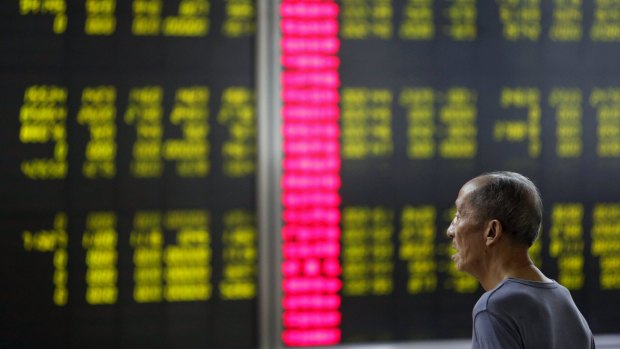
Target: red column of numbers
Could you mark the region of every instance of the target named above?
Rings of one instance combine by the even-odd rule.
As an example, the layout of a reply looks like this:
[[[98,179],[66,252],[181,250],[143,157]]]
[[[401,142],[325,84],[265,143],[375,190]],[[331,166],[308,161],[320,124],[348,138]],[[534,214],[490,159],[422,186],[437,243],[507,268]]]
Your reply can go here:
[[[339,102],[339,74],[338,5],[332,0],[283,0],[280,7],[282,40],[281,45],[283,120],[283,148],[284,152],[282,186],[283,214],[283,261],[282,265],[283,281],[283,327],[282,340],[286,346],[307,346],[336,344],[340,342],[340,330],[341,316],[340,310],[341,268],[339,260],[340,252],[340,187]]]

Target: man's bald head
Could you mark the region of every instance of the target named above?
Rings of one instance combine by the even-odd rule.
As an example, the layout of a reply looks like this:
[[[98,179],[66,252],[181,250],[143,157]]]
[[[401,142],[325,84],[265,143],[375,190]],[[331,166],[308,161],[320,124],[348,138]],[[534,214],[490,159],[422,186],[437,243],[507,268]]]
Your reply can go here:
[[[538,190],[532,181],[526,177],[517,173],[505,171],[486,173],[469,181],[477,184],[477,189],[469,194],[467,198],[468,203],[481,223],[489,220],[496,219],[501,223],[504,230],[513,242],[531,246],[538,236],[542,220],[542,201]]]

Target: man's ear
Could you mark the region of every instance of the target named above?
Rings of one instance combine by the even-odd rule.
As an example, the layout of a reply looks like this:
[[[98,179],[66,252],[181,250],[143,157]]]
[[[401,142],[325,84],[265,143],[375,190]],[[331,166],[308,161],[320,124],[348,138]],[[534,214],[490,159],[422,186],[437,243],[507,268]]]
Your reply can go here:
[[[492,219],[494,220],[489,221],[487,225],[487,229],[485,239],[486,237],[486,245],[489,246],[498,242],[502,236],[503,234],[503,227],[500,221],[496,219]]]

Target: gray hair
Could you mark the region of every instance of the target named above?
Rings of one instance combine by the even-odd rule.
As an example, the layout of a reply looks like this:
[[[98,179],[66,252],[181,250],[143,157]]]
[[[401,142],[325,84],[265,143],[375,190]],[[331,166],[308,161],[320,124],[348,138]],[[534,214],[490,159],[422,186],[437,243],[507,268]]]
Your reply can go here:
[[[499,171],[484,174],[474,179],[478,184],[478,188],[468,196],[469,205],[477,212],[479,221],[495,219],[499,220],[504,230],[513,242],[519,243],[531,246],[539,235],[542,219],[543,206],[539,191],[531,180],[524,176],[515,172]]]

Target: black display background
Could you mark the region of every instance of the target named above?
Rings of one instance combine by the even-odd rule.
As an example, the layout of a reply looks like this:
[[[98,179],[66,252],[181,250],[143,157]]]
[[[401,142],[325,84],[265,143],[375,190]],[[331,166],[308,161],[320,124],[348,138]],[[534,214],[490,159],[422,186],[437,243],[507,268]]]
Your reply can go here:
[[[1,273],[0,302],[0,347],[46,348],[254,348],[258,344],[256,300],[222,300],[217,286],[222,279],[222,239],[224,213],[235,208],[255,212],[255,177],[229,178],[222,173],[222,145],[228,138],[228,128],[217,121],[223,90],[239,86],[254,90],[254,37],[230,38],[224,36],[221,29],[225,15],[225,2],[211,2],[209,34],[205,37],[139,37],[131,35],[132,1],[117,1],[115,14],[117,21],[116,32],[109,36],[89,36],[84,33],[85,12],[84,1],[67,1],[68,27],[62,35],[53,34],[53,15],[19,15],[19,1],[5,1],[0,4],[0,156],[2,163],[0,186]],[[128,241],[136,211],[154,210],[161,212],[196,209],[209,211],[210,216],[212,295],[209,301],[139,304],[133,300],[133,249]],[[124,116],[131,88],[156,84],[164,89],[163,114],[164,139],[180,138],[180,128],[169,123],[176,88],[197,85],[209,87],[209,135],[211,168],[206,178],[190,179],[176,176],[174,162],[165,161],[164,175],[155,179],[140,179],[130,176],[131,149],[136,138],[135,127],[125,123]],[[56,85],[66,87],[68,92],[67,141],[69,145],[67,180],[29,180],[20,172],[20,163],[26,159],[52,156],[53,144],[21,144],[19,138],[19,112],[24,100],[24,91],[31,85]],[[116,87],[117,173],[113,179],[87,179],[81,174],[85,148],[89,138],[88,127],[76,123],[83,87],[109,85]],[[86,252],[81,244],[87,213],[107,210],[117,214],[118,298],[114,305],[88,305],[85,299]],[[66,212],[68,217],[68,304],[62,308],[53,304],[53,254],[24,250],[21,232],[51,229],[57,212]],[[176,15],[179,1],[165,1],[162,16]],[[174,234],[165,230],[166,244],[174,243]]]
[[[477,38],[469,42],[453,41],[442,32],[442,27],[448,23],[443,14],[450,2],[434,1],[435,38],[431,41],[404,40],[398,37],[398,30],[406,4],[405,0],[394,0],[393,5],[393,37],[387,40],[372,38],[360,40],[341,38],[341,79],[343,88],[353,87],[389,89],[393,94],[391,127],[394,151],[391,156],[358,160],[342,159],[342,206],[385,207],[394,211],[393,227],[394,255],[393,292],[387,296],[342,296],[342,334],[344,343],[405,341],[420,339],[471,337],[471,311],[482,290],[469,294],[460,294],[441,288],[447,275],[442,266],[451,262],[447,256],[435,256],[438,267],[438,290],[431,294],[407,294],[407,264],[398,257],[398,234],[401,228],[400,214],[405,205],[433,205],[437,213],[437,229],[436,246],[446,246],[450,240],[444,235],[450,221],[443,215],[451,208],[461,186],[471,178],[488,171],[507,170],[519,172],[531,178],[540,189],[545,206],[542,241],[543,272],[557,280],[556,260],[548,253],[551,207],[556,203],[578,202],[584,205],[583,231],[585,264],[585,284],[581,290],[573,291],[572,295],[595,334],[618,332],[620,291],[599,289],[599,258],[590,253],[591,241],[592,211],[595,203],[620,202],[620,158],[600,158],[596,153],[597,135],[596,109],[590,105],[589,96],[594,87],[603,88],[620,86],[620,45],[616,42],[593,42],[589,38],[594,6],[586,1],[583,6],[583,39],[578,42],[552,42],[547,34],[552,23],[553,1],[541,1],[542,30],[538,41],[509,41],[504,38],[496,1],[477,1]],[[441,93],[459,85],[477,92],[477,152],[474,159],[458,160],[443,159],[438,156],[423,160],[407,158],[407,127],[406,110],[398,104],[398,96],[404,87],[429,87]],[[528,155],[527,142],[513,143],[493,140],[493,128],[496,120],[527,120],[527,110],[519,108],[501,109],[500,96],[502,87],[532,87],[540,90],[542,148],[539,157],[534,159]],[[556,133],[555,110],[548,103],[551,88],[576,87],[582,91],[582,155],[576,158],[559,158],[555,153]],[[442,139],[440,127],[434,139]]]
[[[136,37],[131,35],[131,1],[117,1],[117,31],[109,37],[84,35],[84,2],[68,2],[69,25],[63,35],[52,34],[52,15],[19,16],[18,1],[0,2],[0,159],[0,229],[3,237],[0,246],[0,346],[29,348],[249,348],[258,346],[256,301],[222,301],[216,291],[208,302],[137,304],[132,300],[132,250],[127,239],[136,210],[208,209],[211,214],[213,285],[221,278],[221,221],[225,211],[238,208],[255,210],[254,178],[233,179],[222,176],[220,149],[228,131],[215,121],[223,89],[232,86],[254,87],[255,38],[227,39],[219,31],[224,15],[224,2],[212,1],[210,31],[206,38]],[[578,42],[555,43],[548,39],[553,3],[542,2],[542,31],[538,42],[508,41],[503,38],[497,2],[478,1],[477,39],[471,42],[454,42],[437,30],[436,38],[429,42],[399,40],[397,30],[406,1],[393,0],[395,36],[389,40],[341,40],[341,87],[389,88],[394,94],[392,124],[394,155],[388,158],[342,161],[342,206],[386,206],[394,209],[395,252],[400,228],[399,213],[405,205],[432,204],[437,208],[437,245],[447,244],[445,211],[451,208],[461,184],[482,172],[501,169],[518,171],[532,178],[541,190],[546,207],[543,233],[549,230],[550,206],[560,202],[581,202],[584,206],[585,286],[572,294],[595,334],[617,332],[620,319],[620,292],[598,289],[598,259],[589,253],[592,205],[601,202],[620,202],[620,158],[599,158],[596,154],[596,110],[588,104],[589,94],[594,87],[620,86],[620,44],[589,41],[588,30],[592,23],[593,7],[588,3],[583,8],[583,39]],[[210,87],[210,117],[211,171],[206,179],[181,179],[174,172],[174,164],[167,163],[161,179],[135,179],[128,172],[135,130],[122,119],[131,87],[160,84],[165,89],[164,116],[169,115],[177,86],[204,85]],[[394,292],[388,297],[343,297],[343,342],[350,343],[467,337],[471,334],[471,310],[480,293],[460,294],[440,289],[433,294],[411,295],[406,294],[407,266],[394,255]],[[427,86],[439,91],[458,85],[477,91],[478,156],[471,160],[410,160],[406,154],[406,118],[396,99],[403,87]],[[50,146],[19,143],[19,112],[26,87],[40,84],[66,86],[69,92],[68,109],[69,174],[66,180],[31,181],[22,175],[18,166],[22,160],[51,154]],[[88,130],[75,122],[83,87],[107,84],[117,87],[117,176],[110,180],[88,180],[80,174]],[[116,305],[88,306],[84,299],[85,251],[79,243],[88,211],[112,210],[118,215],[119,297]],[[524,118],[524,110],[501,110],[498,97],[503,86],[529,86],[541,89],[542,126],[542,153],[536,160],[528,157],[526,144],[493,141],[492,133],[496,119]],[[67,212],[69,220],[69,301],[66,307],[53,306],[52,253],[24,252],[21,231],[49,229],[58,211]],[[555,154],[555,112],[547,103],[551,87],[579,87],[582,91],[583,154],[577,159],[559,159]],[[555,262],[545,250],[549,239],[543,235],[543,260],[546,274],[556,279]],[[446,24],[441,15],[445,2],[435,1],[436,29]],[[174,14],[178,1],[166,1],[164,15]],[[165,123],[165,138],[178,136],[178,129]],[[447,275],[439,274],[439,286]]]

